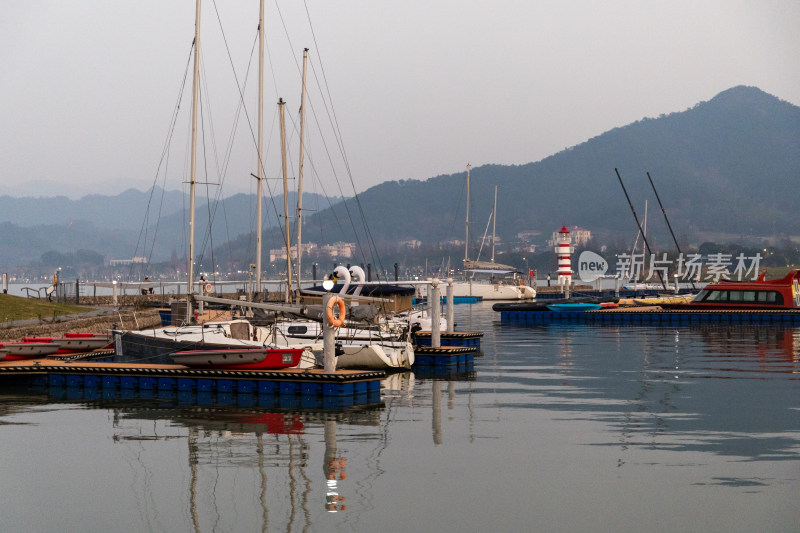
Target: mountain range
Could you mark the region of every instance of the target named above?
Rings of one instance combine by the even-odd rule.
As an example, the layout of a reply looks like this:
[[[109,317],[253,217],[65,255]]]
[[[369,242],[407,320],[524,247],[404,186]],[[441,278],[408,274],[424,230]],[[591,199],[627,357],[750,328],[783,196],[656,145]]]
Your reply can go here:
[[[800,108],[753,87],[739,86],[725,91],[686,110],[641,120],[609,131],[542,160],[522,165],[483,165],[470,171],[470,235],[479,238],[487,228],[497,186],[496,232],[502,242],[513,242],[521,231],[540,231],[543,240],[563,225],[589,228],[598,240],[632,239],[638,231],[616,173],[617,168],[640,220],[648,201],[651,231],[667,233],[647,173],[651,175],[670,222],[678,238],[691,245],[713,239],[742,239],[767,236],[797,236],[796,216],[800,207],[796,186],[800,181]],[[156,262],[184,252],[187,200],[182,192],[156,190],[145,192],[129,189],[115,196],[90,195],[74,201],[65,197],[29,198],[0,197],[0,267],[6,268],[33,263],[48,250],[66,252],[89,248],[111,259],[146,255]],[[304,194],[304,206],[312,206],[303,227],[303,242],[330,243],[340,241],[357,242],[363,247],[383,249],[404,240],[418,240],[427,245],[464,238],[466,210],[466,171],[422,180],[389,181],[366,190],[356,198],[332,199]],[[237,194],[219,203],[198,201],[196,228],[205,228],[210,217],[214,219],[212,239],[200,237],[196,245],[200,251],[252,256],[255,209],[253,195]],[[265,226],[277,227],[283,198],[265,199]],[[275,230],[265,241],[265,248],[281,246],[282,239]]]
[[[647,175],[649,171],[673,229],[689,243],[699,243],[705,240],[800,234],[796,219],[800,204],[796,186],[800,181],[800,108],[753,87],[738,86],[684,111],[641,120],[612,130],[535,163],[514,166],[488,165],[472,169],[470,177],[471,234],[482,234],[491,212],[495,185],[497,189],[496,232],[509,242],[520,231],[538,230],[546,237],[563,225],[584,227],[606,240],[617,233],[634,237],[638,229],[614,169],[618,170],[640,220],[648,200],[651,222],[666,228]],[[438,241],[464,237],[466,173],[436,176],[424,181],[390,181],[371,188],[358,198],[375,239],[398,240],[414,238]],[[343,217],[345,207],[356,209],[351,199],[309,220],[308,239],[319,238],[312,228],[333,227],[335,219]]]

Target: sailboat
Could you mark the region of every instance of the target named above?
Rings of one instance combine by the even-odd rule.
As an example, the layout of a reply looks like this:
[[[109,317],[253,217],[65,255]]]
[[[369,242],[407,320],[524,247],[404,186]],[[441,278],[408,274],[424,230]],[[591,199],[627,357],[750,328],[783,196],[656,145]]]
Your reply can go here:
[[[192,324],[191,302],[195,300],[266,309],[285,315],[293,315],[301,318],[315,316],[306,306],[291,305],[291,252],[287,254],[288,281],[285,302],[281,304],[245,302],[198,296],[193,293],[194,186],[196,181],[196,134],[200,38],[199,31],[199,1],[195,37],[195,61],[192,115],[192,142],[189,256],[186,325],[163,327],[142,331],[114,331],[117,359],[128,362],[175,363],[213,367],[229,367],[231,359],[239,360],[249,368],[284,368],[291,365],[306,368],[320,366],[324,344],[321,334],[312,338],[300,338],[289,334],[293,320],[282,320],[268,326],[259,326],[243,319]],[[414,361],[412,344],[391,339],[351,339],[344,337],[337,342],[337,368],[410,368]],[[288,218],[285,131],[283,124],[283,99],[278,102],[281,110],[281,141],[286,227],[286,248],[290,252]],[[259,94],[259,146],[258,203],[261,204],[262,98]],[[259,29],[261,45],[263,49],[263,5],[262,1]],[[288,349],[300,350],[300,357],[284,357]],[[260,214],[257,244],[257,258],[261,258],[260,241]],[[303,101],[305,98],[305,71],[307,49],[304,53]],[[305,321],[322,331],[319,321]],[[257,266],[257,284],[259,291],[261,268]],[[263,75],[260,74],[259,92],[263,94],[262,85]],[[263,50],[259,55],[263,64]],[[204,355],[201,351],[213,352]]]
[[[512,300],[533,299],[537,296],[535,288],[524,284],[519,272],[515,267],[495,262],[495,230],[497,199],[497,187],[495,187],[493,208],[490,220],[493,224],[492,235],[492,253],[490,261],[469,260],[469,190],[471,164],[466,167],[466,183],[467,193],[465,245],[465,253],[463,262],[465,276],[465,280],[453,280],[453,297],[473,297],[485,300]]]
[[[290,358],[286,358],[286,346],[280,347],[270,343],[266,332],[260,332],[245,320],[192,324],[192,303],[195,299],[194,290],[194,246],[195,192],[197,180],[197,123],[199,98],[200,30],[200,0],[196,6],[191,124],[190,197],[190,206],[186,306],[186,326],[159,328],[141,331],[114,331],[116,359],[127,362],[170,363],[183,361],[193,366],[205,361],[204,366],[229,367],[231,359],[238,360],[246,368],[282,368],[299,365],[314,366],[316,360],[309,350],[299,346],[297,352],[289,350]],[[263,0],[260,11],[259,38],[263,48]],[[259,149],[259,207],[261,203],[261,162]],[[198,350],[210,351],[204,359],[195,357]]]

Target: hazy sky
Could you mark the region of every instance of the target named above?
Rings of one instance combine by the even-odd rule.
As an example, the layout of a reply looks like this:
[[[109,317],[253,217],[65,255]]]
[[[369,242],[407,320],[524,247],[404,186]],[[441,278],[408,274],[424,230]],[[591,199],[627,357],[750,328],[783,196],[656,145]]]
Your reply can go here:
[[[647,117],[681,111],[736,85],[751,85],[800,106],[800,1],[703,1],[429,1],[275,0],[266,2],[266,29],[269,53],[265,86],[266,173],[269,178],[280,177],[276,107],[278,96],[286,100],[291,175],[297,174],[297,114],[300,98],[300,59],[303,47],[311,48],[310,107],[306,191],[352,194],[348,173],[343,168],[328,117],[335,113],[354,186],[359,191],[386,180],[417,179],[463,171],[466,164],[522,164],[538,160],[611,129]],[[192,0],[36,1],[0,0],[0,147],[0,194],[45,196],[63,194],[76,197],[92,191],[110,195],[130,187],[145,189],[155,182],[177,190],[188,175],[187,137],[191,74],[181,94],[194,32],[195,4]],[[255,146],[248,120],[256,124],[257,0],[204,0],[201,21],[203,118],[200,180],[216,182],[225,174],[224,195],[254,190]],[[163,165],[172,113],[182,94],[181,108]],[[246,108],[235,125],[240,86]],[[319,86],[324,71],[324,102]]]

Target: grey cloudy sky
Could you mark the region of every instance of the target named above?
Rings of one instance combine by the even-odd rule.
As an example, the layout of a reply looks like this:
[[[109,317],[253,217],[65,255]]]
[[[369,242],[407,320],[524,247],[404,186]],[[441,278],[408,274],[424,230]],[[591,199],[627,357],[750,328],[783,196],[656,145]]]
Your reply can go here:
[[[759,0],[687,1],[437,1],[271,0],[265,5],[269,57],[265,92],[266,176],[280,176],[275,112],[277,97],[284,97],[290,132],[290,173],[296,173],[297,132],[291,131],[299,107],[301,49],[310,47],[311,69],[307,178],[322,183],[305,188],[340,195],[333,174],[339,177],[343,194],[353,194],[348,177],[340,162],[319,85],[323,71],[338,126],[355,188],[359,191],[389,179],[420,179],[463,170],[466,164],[521,164],[536,161],[611,129],[640,119],[683,110],[736,85],[751,85],[800,106],[800,2]],[[194,4],[191,0],[37,1],[0,0],[0,147],[0,194],[45,196],[64,194],[75,197],[92,191],[110,195],[130,187],[144,189],[155,182],[177,190],[187,175],[188,83],[168,155],[159,171],[173,109],[178,101],[194,31]],[[225,174],[224,195],[254,190],[255,150],[247,118],[255,122],[256,80],[253,47],[257,36],[258,2],[254,0],[205,0],[202,13],[203,117],[202,180],[215,181]],[[247,109],[234,124],[239,99],[234,67]]]

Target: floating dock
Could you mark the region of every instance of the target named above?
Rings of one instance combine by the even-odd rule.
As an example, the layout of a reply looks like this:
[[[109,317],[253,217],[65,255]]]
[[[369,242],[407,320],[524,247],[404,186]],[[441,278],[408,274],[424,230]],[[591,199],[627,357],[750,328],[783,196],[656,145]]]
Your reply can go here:
[[[450,333],[440,333],[440,346],[475,347],[480,348],[480,340],[483,336],[483,332],[454,332]],[[414,334],[414,341],[415,349],[418,347],[431,346],[432,331],[419,331]]]
[[[250,370],[194,369],[177,365],[151,365],[103,362],[68,362],[46,359],[0,362],[0,379],[7,383],[36,387],[120,391],[137,391],[149,396],[156,392],[202,394],[230,394],[268,396],[283,396],[313,398],[316,403],[329,399],[350,399],[353,404],[372,403],[380,396],[380,381],[387,375],[382,371],[339,370],[330,374],[318,369]]]
[[[464,304],[475,304],[480,302],[483,300],[482,297],[474,296],[453,296],[453,305]],[[427,300],[426,296],[421,298],[412,298],[412,305],[427,305]],[[446,305],[446,295],[440,296],[440,301],[442,305]]]
[[[474,356],[478,349],[473,346],[443,346],[439,347],[423,346],[418,346],[414,348],[415,358],[414,368],[429,366],[440,366],[466,364],[470,364],[474,362]]]
[[[559,312],[553,311],[538,311],[506,310],[500,311],[502,322],[544,323],[564,321],[597,324],[629,324],[661,326],[675,326],[701,324],[765,324],[795,326],[800,324],[800,311],[790,310],[754,310],[750,311],[734,310],[666,310],[650,308],[640,308],[607,310]]]
[[[469,362],[470,363],[442,365],[423,365],[415,364],[413,370],[415,377],[423,379],[435,379],[453,381],[474,381],[477,376],[473,363]]]

